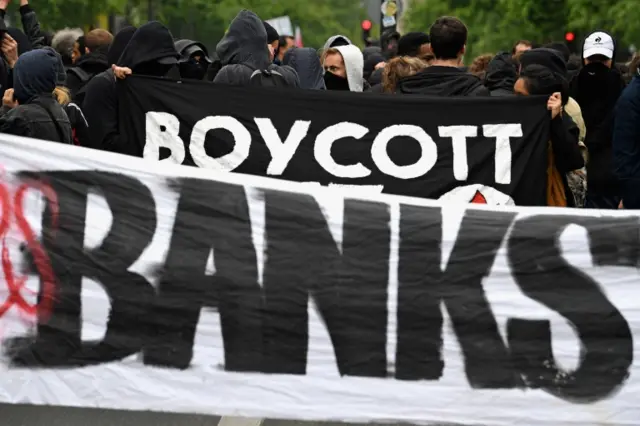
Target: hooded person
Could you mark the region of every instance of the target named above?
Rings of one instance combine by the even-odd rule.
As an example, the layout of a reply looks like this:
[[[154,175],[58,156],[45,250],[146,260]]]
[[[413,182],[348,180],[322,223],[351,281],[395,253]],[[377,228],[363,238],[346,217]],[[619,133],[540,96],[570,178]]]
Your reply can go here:
[[[392,29],[386,31],[381,35],[381,39],[380,41],[383,53],[387,59],[391,59],[397,56],[398,52],[398,44],[401,37],[400,33]]]
[[[532,65],[540,65],[550,70],[562,84],[562,88],[561,93],[564,109],[578,127],[580,131],[580,142],[584,144],[586,133],[586,127],[583,118],[580,106],[570,95],[569,90],[569,77],[566,60],[562,53],[552,48],[538,48],[525,51],[520,58],[520,70],[524,69]]]
[[[183,39],[175,42],[176,49],[180,55],[179,64],[180,76],[185,79],[204,80],[212,61],[209,57],[207,48],[201,43],[187,39]]]
[[[270,53],[267,43],[267,34],[262,20],[253,12],[246,10],[241,10],[231,23],[228,31],[216,47],[216,52],[221,62],[222,67],[214,79],[214,83],[245,86],[251,85],[251,79],[256,71],[265,71],[279,73],[288,87],[299,87],[298,76],[293,68],[271,64]]]
[[[334,35],[327,40],[324,45],[323,50],[340,46],[352,45],[353,44],[349,38],[345,36],[341,35]]]
[[[324,78],[327,90],[362,92],[365,87],[363,77],[364,62],[362,53],[359,48],[353,45],[346,45],[327,49],[323,53],[321,61],[325,71]]]
[[[54,97],[53,93],[56,88],[58,77],[57,67],[60,60],[54,50],[39,49],[27,52],[19,57],[14,68],[13,77],[13,88],[6,91],[3,100],[3,106],[0,110],[0,132],[4,133],[69,144],[72,144],[72,129],[68,117],[63,108]]]
[[[283,60],[283,64],[291,67],[297,72],[301,89],[320,90],[325,90],[324,73],[320,60],[315,49],[309,48],[293,48],[286,52]]]
[[[89,126],[90,139],[87,147],[117,152],[124,149],[120,147],[121,142],[119,137],[118,122],[118,104],[116,92],[116,79],[112,69],[108,69],[92,78],[87,85],[84,101],[81,106]],[[107,54],[107,59],[110,65],[116,64],[129,42],[137,31],[136,27],[125,27],[116,34]]]
[[[485,77],[484,84],[487,88],[492,96],[506,96],[513,95],[513,88],[518,76],[517,68],[512,55],[507,52],[500,52],[489,62]]]
[[[549,95],[548,108],[550,102],[557,103],[557,108],[552,115],[550,131],[550,139],[547,151],[548,158],[547,169],[547,205],[559,207],[583,207],[586,190],[586,180],[584,176],[585,157],[579,140],[580,131],[569,113],[563,113],[564,104],[561,93],[565,90],[566,82],[561,74],[541,64],[526,61],[514,86],[514,92],[518,95]]]
[[[373,53],[364,58],[363,76],[371,85],[376,84],[381,82],[381,75],[376,83],[372,83],[371,78],[374,72],[379,69],[384,67],[386,60],[381,53]]]
[[[117,63],[118,66],[129,68],[133,74],[138,74],[158,77],[173,76],[178,77],[178,73],[176,67],[180,56],[176,49],[173,37],[168,28],[161,23],[156,21],[152,21],[143,25],[136,31],[127,45]]]
[[[56,70],[56,87],[53,92],[54,97],[63,108],[69,119],[72,130],[73,144],[80,146],[88,146],[90,135],[88,129],[88,124],[81,109],[76,103],[72,102],[71,94],[67,87],[67,74],[61,57],[52,47],[44,47],[43,49],[48,51],[55,55],[57,59]]]
[[[426,95],[447,97],[452,96],[488,96],[489,92],[478,77],[468,73],[459,68],[466,49],[468,30],[464,23],[455,17],[440,17],[431,27],[429,36],[431,49],[435,58],[429,67],[414,75],[400,80],[397,86],[396,93]]]
[[[587,166],[588,185],[586,208],[617,209],[620,201],[619,187],[618,182],[613,172],[613,138],[615,111],[616,104],[625,87],[624,78],[612,62],[615,57],[615,43],[611,35],[604,32],[594,32],[585,39],[583,49],[583,59],[585,64],[571,82],[570,89],[570,94],[580,106],[586,127],[586,134],[585,143],[589,151],[590,160]]]
[[[365,63],[372,55],[382,56],[382,50],[380,46],[368,46],[363,49],[363,56]]]

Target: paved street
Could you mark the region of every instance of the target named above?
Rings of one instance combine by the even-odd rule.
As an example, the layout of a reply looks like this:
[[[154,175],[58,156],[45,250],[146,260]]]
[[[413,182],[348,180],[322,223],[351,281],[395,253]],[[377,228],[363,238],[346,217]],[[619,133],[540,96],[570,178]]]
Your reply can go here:
[[[87,409],[0,404],[0,425],[4,426],[258,426],[259,422],[243,421],[227,418],[219,425],[220,417],[141,412],[134,412],[115,410]],[[275,420],[266,419],[259,426],[352,426],[337,422],[306,422]],[[399,424],[376,424],[376,426],[402,426]],[[437,426],[457,426],[455,425],[433,425]]]

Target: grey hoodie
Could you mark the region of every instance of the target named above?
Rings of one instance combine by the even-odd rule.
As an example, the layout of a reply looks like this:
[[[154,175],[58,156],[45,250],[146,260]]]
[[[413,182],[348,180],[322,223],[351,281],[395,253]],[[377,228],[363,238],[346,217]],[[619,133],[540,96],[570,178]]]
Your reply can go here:
[[[324,46],[325,50],[335,46],[333,45],[337,42],[345,42],[349,45],[353,44],[350,39],[345,36],[341,35],[337,35],[330,37],[326,42]]]
[[[363,55],[359,48],[353,45],[347,45],[345,46],[341,46],[335,47],[341,54],[344,60],[347,77],[349,85],[350,91],[355,92],[363,92],[363,76],[364,62]]]

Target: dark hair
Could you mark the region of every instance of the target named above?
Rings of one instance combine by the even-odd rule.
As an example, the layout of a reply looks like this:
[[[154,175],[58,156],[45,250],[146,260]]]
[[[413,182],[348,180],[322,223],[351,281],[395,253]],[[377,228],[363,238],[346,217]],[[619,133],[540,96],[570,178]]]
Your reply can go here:
[[[420,50],[422,45],[430,43],[430,39],[428,35],[422,32],[411,32],[404,35],[399,39],[398,44],[398,56],[410,56],[415,57],[420,54]]]
[[[267,22],[263,20],[263,25],[265,28],[267,35],[267,43],[270,44],[280,39],[280,37],[276,29]]]
[[[523,69],[520,76],[524,81],[530,95],[552,95],[553,93],[560,92],[563,96],[563,105],[565,102],[565,97],[568,91],[568,85],[565,79],[559,78],[557,74],[553,72],[548,68],[541,65],[533,64]]]
[[[282,50],[286,47],[287,43],[287,40],[295,40],[294,37],[290,36],[280,36],[279,39],[279,43],[277,51],[276,50],[275,55],[278,56],[281,51]]]
[[[512,50],[512,54],[514,54],[516,53],[516,49],[518,45],[524,45],[533,48],[533,44],[531,41],[527,40],[519,40],[513,45]]]
[[[432,51],[436,59],[456,59],[464,48],[467,42],[468,30],[464,23],[457,18],[446,16],[437,19],[430,29],[429,37],[430,37]]]

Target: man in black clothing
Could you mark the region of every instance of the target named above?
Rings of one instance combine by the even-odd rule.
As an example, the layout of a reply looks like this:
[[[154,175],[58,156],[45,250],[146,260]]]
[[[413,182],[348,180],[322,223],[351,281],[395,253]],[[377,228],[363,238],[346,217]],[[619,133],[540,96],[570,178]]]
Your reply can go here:
[[[100,74],[89,82],[83,106],[83,110],[89,126],[93,148],[142,157],[138,144],[129,144],[119,133],[118,101],[114,74],[112,69]],[[123,29],[121,33],[126,30],[122,38],[131,37],[116,64],[125,68],[134,74],[146,75],[159,77],[171,75],[179,79],[179,72],[177,66],[179,55],[175,47],[172,35],[168,29],[160,23],[155,21],[144,24],[131,35],[131,29]],[[115,38],[112,47],[121,46],[118,33]],[[110,49],[108,57],[112,57]]]
[[[107,70],[110,66],[107,57],[107,53],[110,45],[113,40],[113,35],[107,31],[102,29],[96,29],[88,33],[84,38],[85,51],[83,55],[78,58],[73,67],[67,70],[67,87],[71,93],[72,98],[76,103],[81,104],[84,98],[86,84],[96,75]]]
[[[580,105],[587,132],[586,133],[585,143],[589,151],[589,161],[587,165],[588,185],[586,203],[586,208],[609,209],[617,209],[620,201],[618,183],[613,171],[613,158],[612,147],[614,123],[614,112],[615,106],[625,86],[622,75],[613,65],[615,46],[613,38],[609,34],[602,32],[595,32],[585,39],[583,51],[584,65],[578,74],[571,82],[570,94]]]
[[[180,76],[185,79],[204,80],[207,73],[208,69],[212,62],[209,57],[207,48],[203,44],[196,41],[186,39],[176,40],[175,45],[177,50],[180,55],[179,64]]]
[[[488,96],[489,92],[479,78],[464,71],[459,68],[462,62],[462,58],[465,52],[468,32],[463,22],[454,17],[440,17],[431,27],[429,36],[431,44],[431,49],[435,58],[430,67],[412,76],[399,80],[397,93],[408,94],[415,94],[439,96]]]

